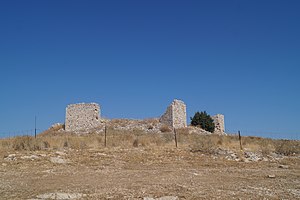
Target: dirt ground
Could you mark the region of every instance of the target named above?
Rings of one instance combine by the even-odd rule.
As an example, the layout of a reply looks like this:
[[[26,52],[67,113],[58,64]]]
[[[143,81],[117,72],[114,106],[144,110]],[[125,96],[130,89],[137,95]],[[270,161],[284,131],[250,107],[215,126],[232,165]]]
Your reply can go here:
[[[144,148],[140,147],[125,149],[119,148],[74,150],[70,149],[58,151],[54,150],[40,151],[0,152],[0,199],[64,199],[58,196],[54,197],[55,192],[69,194],[65,199],[72,199],[72,194],[75,199],[143,199],[160,198],[170,196],[174,199],[300,199],[300,158],[295,156],[278,159],[274,161],[245,162],[239,161],[230,161],[218,156],[210,155],[205,155],[200,152],[192,152],[187,148],[162,147],[158,148]],[[284,168],[279,167],[284,164]]]

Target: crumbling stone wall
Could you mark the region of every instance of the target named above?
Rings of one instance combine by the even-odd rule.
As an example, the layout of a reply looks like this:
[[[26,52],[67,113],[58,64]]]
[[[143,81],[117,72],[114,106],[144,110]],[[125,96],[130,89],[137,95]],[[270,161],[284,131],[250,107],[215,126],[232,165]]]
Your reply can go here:
[[[224,119],[224,115],[220,114],[216,114],[218,115],[212,116],[212,118],[214,121],[215,126],[215,130],[214,133],[221,134],[225,134],[225,126]]]
[[[182,128],[187,127],[186,107],[185,103],[183,101],[175,99],[167,109],[165,113],[161,116],[160,121],[160,122],[170,126],[174,128]]]
[[[77,104],[72,104],[68,105],[66,109],[65,130],[68,131],[72,131],[87,130],[93,128],[94,128],[100,125],[100,108],[99,104],[93,103],[81,103]]]

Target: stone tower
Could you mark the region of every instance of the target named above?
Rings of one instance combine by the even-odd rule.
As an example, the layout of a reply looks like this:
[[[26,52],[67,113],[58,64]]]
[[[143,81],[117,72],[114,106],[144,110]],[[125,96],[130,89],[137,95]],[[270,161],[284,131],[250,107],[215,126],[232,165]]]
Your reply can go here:
[[[68,105],[66,109],[65,130],[68,131],[74,131],[74,132],[82,130],[87,130],[92,128],[96,128],[100,123],[100,108],[99,104],[93,103],[81,103],[77,104],[72,104]]]
[[[215,130],[214,133],[221,134],[225,134],[225,126],[224,119],[224,115],[220,114],[216,114],[218,115],[212,116],[212,118],[214,121],[215,126]]]
[[[161,116],[160,121],[160,122],[170,126],[174,128],[182,128],[187,127],[187,126],[186,106],[183,101],[175,99],[167,109],[165,113]]]

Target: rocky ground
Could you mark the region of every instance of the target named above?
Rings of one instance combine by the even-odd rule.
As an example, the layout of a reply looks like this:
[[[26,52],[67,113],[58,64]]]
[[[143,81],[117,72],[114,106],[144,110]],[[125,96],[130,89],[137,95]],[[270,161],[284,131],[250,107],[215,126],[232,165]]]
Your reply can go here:
[[[87,130],[79,130],[74,132],[77,134],[85,134],[93,132],[94,133],[103,133],[105,128],[112,129],[120,131],[129,131],[138,130],[143,132],[144,133],[155,133],[168,132],[172,131],[172,128],[160,122],[158,118],[152,118],[150,119],[139,120],[135,119],[111,119],[113,120],[105,119],[101,119],[101,122],[99,126],[95,128]],[[187,133],[192,134],[203,134],[210,135],[211,133],[200,128],[192,126],[188,126],[185,130]],[[52,125],[48,131],[45,131],[45,134],[49,134],[48,133],[53,131],[54,130],[58,132],[59,133],[68,133],[64,130],[63,126],[65,125],[58,123]]]
[[[0,199],[140,199],[149,200],[158,199],[162,200],[189,199],[300,199],[300,157],[296,155],[287,157],[275,154],[264,157],[247,151],[240,154],[222,149],[218,149],[209,155],[199,151],[193,151],[187,147],[162,146],[153,148],[149,147],[126,148],[116,147],[96,149],[88,149],[76,150],[68,148],[62,149],[51,149],[39,151],[0,151]]]

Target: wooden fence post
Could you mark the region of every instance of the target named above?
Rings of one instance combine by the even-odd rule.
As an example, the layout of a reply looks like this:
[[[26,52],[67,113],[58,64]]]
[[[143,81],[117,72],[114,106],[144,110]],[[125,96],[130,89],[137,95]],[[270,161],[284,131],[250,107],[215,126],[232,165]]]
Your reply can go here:
[[[107,129],[105,125],[104,135],[105,134],[104,146],[106,147],[107,143],[106,139],[107,141]]]
[[[175,127],[173,130],[174,131],[175,143],[176,149],[178,145],[177,144],[177,135]]]
[[[240,145],[240,150],[242,151],[243,150],[242,146],[241,135],[239,130],[238,133]]]

